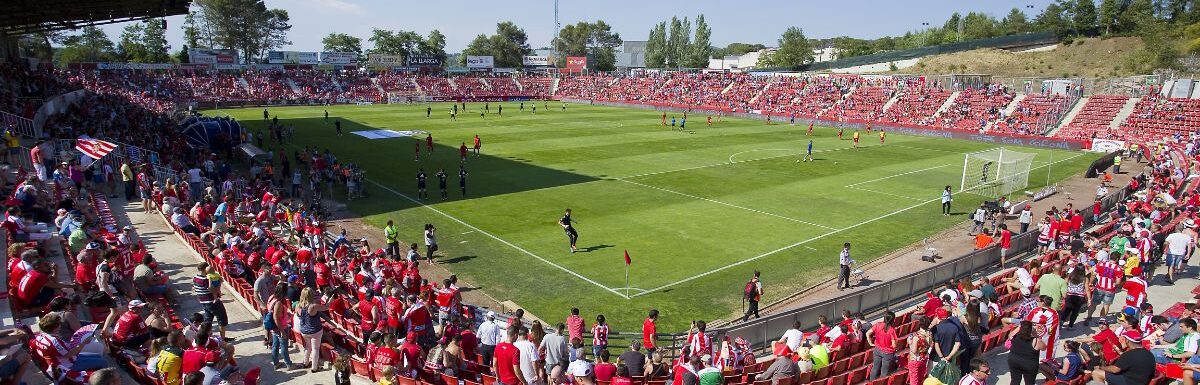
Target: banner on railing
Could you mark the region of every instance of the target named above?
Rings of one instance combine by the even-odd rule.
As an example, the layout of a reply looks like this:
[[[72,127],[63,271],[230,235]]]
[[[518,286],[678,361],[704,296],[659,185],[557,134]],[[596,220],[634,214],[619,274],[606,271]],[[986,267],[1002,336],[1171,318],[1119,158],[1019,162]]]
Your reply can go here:
[[[320,62],[324,64],[343,65],[357,63],[357,54],[349,52],[322,52],[320,55]]]
[[[468,68],[475,68],[486,69],[494,67],[494,56],[467,56],[466,63]]]
[[[234,49],[212,49],[190,48],[188,52],[189,63],[206,64],[233,64],[239,62],[239,58],[238,51]]]
[[[1093,138],[1092,141],[1090,151],[1096,152],[1107,153],[1118,151],[1122,151],[1125,147],[1125,141],[1106,139]]]

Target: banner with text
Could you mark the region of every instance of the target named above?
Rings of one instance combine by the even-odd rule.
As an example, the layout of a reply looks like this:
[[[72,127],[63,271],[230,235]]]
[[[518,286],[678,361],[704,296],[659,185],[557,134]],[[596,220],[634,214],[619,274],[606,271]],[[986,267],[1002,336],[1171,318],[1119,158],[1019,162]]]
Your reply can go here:
[[[239,62],[238,50],[232,49],[212,49],[190,48],[188,52],[189,56],[189,62],[197,64],[234,64]]]
[[[494,67],[494,56],[467,56],[467,68],[480,68],[485,69]]]
[[[569,72],[581,72],[587,68],[587,57],[566,57],[566,67]]]
[[[1125,147],[1125,141],[1102,139],[1098,139],[1094,138],[1092,141],[1090,150],[1096,152],[1108,153],[1118,151],[1122,151]]]
[[[320,62],[323,64],[343,65],[350,64],[354,64],[357,60],[357,56],[355,53],[347,52],[321,52],[320,57]]]
[[[443,63],[437,57],[430,55],[423,55],[415,54],[407,57],[406,66],[411,67],[441,67]]]
[[[318,54],[314,52],[282,51],[268,51],[268,63],[273,64],[318,64]]]
[[[390,67],[403,64],[402,57],[398,55],[378,54],[368,54],[368,63],[374,67]]]
[[[522,61],[523,66],[550,66],[550,61],[548,56],[523,56]]]
[[[125,63],[101,62],[96,64],[98,70],[166,70],[174,68],[174,65],[170,63]]]

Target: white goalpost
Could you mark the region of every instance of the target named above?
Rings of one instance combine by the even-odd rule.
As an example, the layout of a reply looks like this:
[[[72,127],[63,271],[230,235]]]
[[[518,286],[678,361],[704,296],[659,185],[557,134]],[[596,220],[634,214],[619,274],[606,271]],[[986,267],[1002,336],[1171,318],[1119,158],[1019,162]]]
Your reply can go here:
[[[1001,196],[1006,196],[1027,187],[1030,169],[1036,154],[1018,152],[1001,148],[996,148],[983,151],[965,154],[962,177],[959,191],[981,195],[991,199]]]

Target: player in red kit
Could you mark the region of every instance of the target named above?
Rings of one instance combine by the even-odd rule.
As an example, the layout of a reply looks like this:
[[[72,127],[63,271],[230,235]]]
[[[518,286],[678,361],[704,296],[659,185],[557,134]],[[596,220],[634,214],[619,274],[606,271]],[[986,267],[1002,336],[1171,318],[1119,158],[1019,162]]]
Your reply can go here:
[[[810,120],[810,124],[807,131],[806,136],[812,136],[814,127],[814,125]]]
[[[421,143],[418,141],[414,143],[414,148],[415,152],[414,161],[420,161]]]
[[[427,134],[426,143],[427,150],[432,154],[433,152],[433,140],[431,134]]]
[[[665,111],[664,111],[661,117],[661,124],[664,128],[667,124],[666,119],[667,119],[667,115]]]
[[[467,159],[468,153],[468,149],[464,141],[462,143],[459,150],[460,152],[461,161],[465,163]]]
[[[707,126],[710,127],[712,126],[712,120],[711,115],[708,115],[706,119],[707,121]]]
[[[481,148],[481,140],[478,135],[475,135],[473,141],[473,147],[474,153],[477,157],[478,156]]]

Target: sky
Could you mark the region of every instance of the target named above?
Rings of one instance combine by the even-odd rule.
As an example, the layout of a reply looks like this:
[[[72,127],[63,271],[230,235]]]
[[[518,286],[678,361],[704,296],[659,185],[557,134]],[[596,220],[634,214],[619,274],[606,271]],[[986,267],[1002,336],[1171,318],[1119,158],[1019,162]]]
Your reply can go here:
[[[562,25],[585,21],[605,20],[624,40],[645,40],[654,24],[675,16],[692,18],[703,13],[712,30],[711,44],[722,47],[733,42],[756,43],[773,46],[784,30],[791,26],[801,27],[809,38],[827,38],[841,36],[860,38],[876,38],[922,28],[924,22],[938,27],[955,12],[981,11],[1000,19],[1014,7],[1022,9],[1030,19],[1055,0],[790,0],[606,0],[600,1],[560,0],[559,19]],[[267,7],[287,9],[293,27],[288,35],[292,44],[282,49],[294,51],[321,51],[321,38],[331,33],[347,33],[363,39],[364,49],[372,47],[367,40],[374,28],[415,31],[423,35],[438,28],[447,38],[446,52],[459,53],[477,34],[493,34],[496,22],[512,21],[527,31],[531,48],[547,47],[554,34],[554,0],[486,1],[458,0],[447,3],[440,1],[370,0],[266,0]],[[174,52],[182,46],[182,16],[168,17],[168,40]],[[117,41],[124,24],[115,24],[102,27],[113,41]]]

